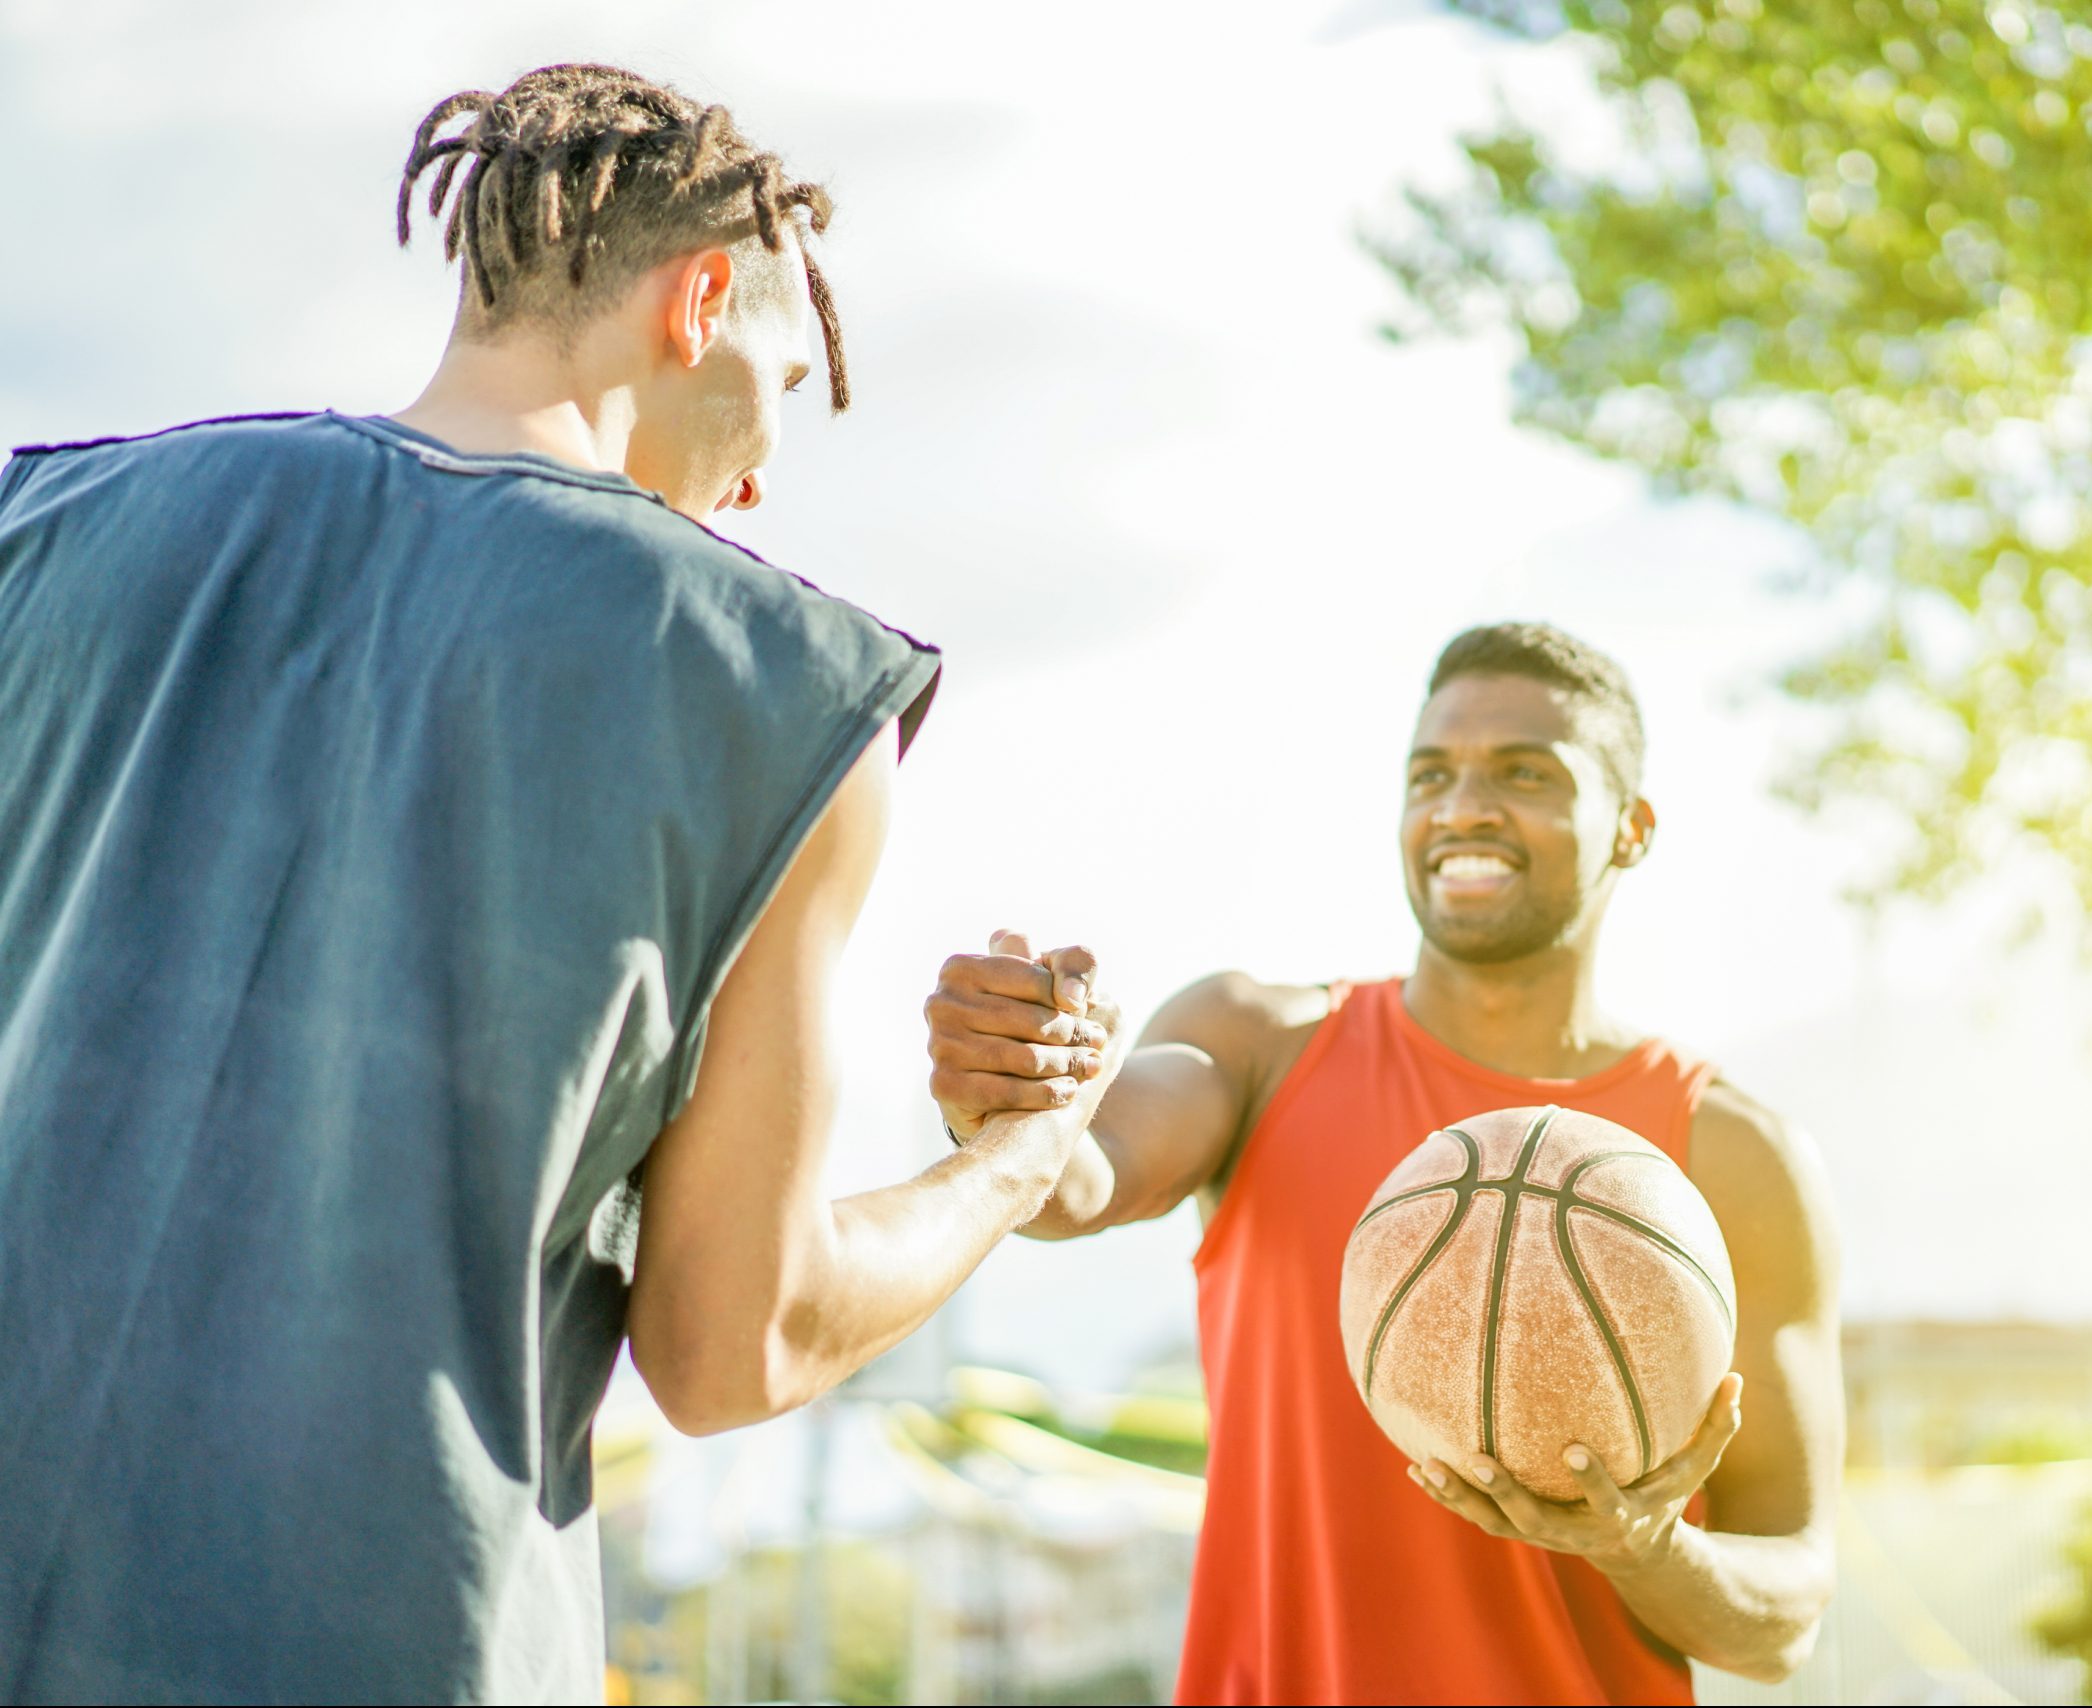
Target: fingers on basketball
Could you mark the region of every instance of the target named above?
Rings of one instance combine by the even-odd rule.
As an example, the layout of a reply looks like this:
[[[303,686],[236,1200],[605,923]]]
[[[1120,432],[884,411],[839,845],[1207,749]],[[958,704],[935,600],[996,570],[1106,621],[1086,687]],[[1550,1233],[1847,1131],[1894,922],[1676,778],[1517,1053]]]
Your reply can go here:
[[[1494,1500],[1436,1461],[1427,1461],[1423,1467],[1410,1466],[1410,1479],[1433,1501],[1473,1523],[1490,1534],[1505,1539],[1517,1539],[1521,1533]]]
[[[1582,1497],[1593,1513],[1610,1518],[1614,1522],[1626,1522],[1629,1509],[1628,1500],[1605,1466],[1601,1458],[1578,1445],[1565,1452],[1564,1460],[1582,1493]]]
[[[1560,1515],[1560,1504],[1544,1501],[1520,1484],[1499,1462],[1485,1456],[1475,1461],[1470,1468],[1470,1479],[1502,1512],[1519,1533],[1528,1537],[1551,1532]]]

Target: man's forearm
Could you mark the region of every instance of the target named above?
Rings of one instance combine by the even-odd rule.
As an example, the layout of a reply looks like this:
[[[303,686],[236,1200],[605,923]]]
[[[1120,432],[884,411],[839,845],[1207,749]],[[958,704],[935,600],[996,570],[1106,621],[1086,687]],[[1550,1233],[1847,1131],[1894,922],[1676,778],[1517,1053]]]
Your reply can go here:
[[[1630,1571],[1607,1574],[1631,1610],[1654,1635],[1701,1662],[1765,1684],[1789,1677],[1812,1649],[1817,1626],[1834,1586],[1829,1547],[1806,1536],[1769,1537],[1709,1530],[1679,1522],[1662,1554]]]
[[[1028,1238],[1045,1241],[1060,1241],[1079,1237],[1107,1226],[1116,1186],[1116,1173],[1109,1154],[1092,1127],[1077,1142],[1060,1177],[1039,1212],[1016,1231]]]
[[[911,1180],[833,1202],[808,1197],[796,1209],[781,1205],[774,1227],[738,1225],[692,1247],[687,1264],[671,1265],[656,1252],[651,1311],[633,1322],[633,1356],[670,1419],[687,1434],[708,1434],[761,1421],[811,1401],[907,1336],[949,1298],[998,1240],[1035,1216],[1060,1175],[1077,1111],[995,1116],[966,1149],[944,1158]]]
[[[916,1330],[951,1296],[1001,1238],[1035,1218],[1053,1188],[1065,1150],[1066,1112],[997,1116],[966,1146],[907,1181],[845,1198],[828,1207],[833,1233],[784,1316],[783,1331],[805,1399],[821,1393]]]

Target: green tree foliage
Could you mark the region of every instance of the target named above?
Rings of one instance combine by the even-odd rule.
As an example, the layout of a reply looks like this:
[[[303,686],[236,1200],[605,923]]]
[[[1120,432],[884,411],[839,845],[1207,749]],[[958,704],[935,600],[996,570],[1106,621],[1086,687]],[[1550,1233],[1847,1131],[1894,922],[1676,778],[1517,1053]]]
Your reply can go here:
[[[2018,0],[1451,0],[1452,11],[1587,56],[1605,139],[1536,133],[1512,115],[1464,145],[1469,169],[1451,194],[1408,193],[1409,216],[1372,244],[1402,289],[1390,336],[1507,322],[1525,345],[1515,389],[1520,420],[1645,471],[1661,491],[1721,496],[1798,524],[1822,570],[1846,579],[1845,632],[1783,676],[1787,691],[1826,710],[1833,734],[1791,780],[1799,800],[1863,800],[1887,809],[1903,840],[1865,892],[1939,897],[2028,850],[2065,872],[2092,917],[2092,111],[2092,10]]]
[[[2032,1629],[2037,1640],[2051,1652],[2073,1656],[2085,1665],[2083,1697],[2092,1702],[2092,1506],[2082,1512],[2076,1528],[2065,1548],[2065,1559],[2076,1583],[2068,1594],[2036,1617]]]

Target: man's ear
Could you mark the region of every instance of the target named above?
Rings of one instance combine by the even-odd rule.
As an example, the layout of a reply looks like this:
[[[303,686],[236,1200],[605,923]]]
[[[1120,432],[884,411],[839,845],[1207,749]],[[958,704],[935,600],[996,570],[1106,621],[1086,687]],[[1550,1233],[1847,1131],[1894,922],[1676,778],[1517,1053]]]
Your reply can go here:
[[[677,266],[667,305],[668,337],[677,357],[685,367],[695,367],[717,336],[732,286],[734,265],[729,252],[715,247],[688,256]]]
[[[1638,797],[1621,813],[1616,837],[1612,865],[1626,870],[1639,864],[1648,854],[1653,845],[1656,829],[1656,816],[1652,805],[1645,799]]]

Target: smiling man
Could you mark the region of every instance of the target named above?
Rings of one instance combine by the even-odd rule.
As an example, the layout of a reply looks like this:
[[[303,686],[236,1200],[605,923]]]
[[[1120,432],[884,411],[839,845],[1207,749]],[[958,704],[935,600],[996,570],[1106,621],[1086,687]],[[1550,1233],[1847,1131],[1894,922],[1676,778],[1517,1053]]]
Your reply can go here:
[[[1401,857],[1424,947],[1411,977],[1354,985],[1270,986],[1233,972],[1202,980],[1168,1002],[1148,1025],[1029,1235],[1059,1240],[1158,1215],[1195,1196],[1207,1225],[1195,1262],[1211,1423],[1209,1492],[1178,1692],[1183,1702],[1666,1702],[1691,1700],[1687,1655],[1762,1681],[1785,1677],[1807,1653],[1832,1584],[1831,1533],[1842,1448],[1834,1228],[1809,1141],[1684,1050],[1608,1016],[1594,994],[1600,927],[1617,884],[1650,854],[1657,820],[1640,791],[1642,720],[1620,668],[1576,639],[1542,625],[1506,624],[1459,635],[1437,661],[1407,763]],[[1428,1133],[1478,1111],[1550,1102],[1634,1128],[1687,1168],[1720,1219],[1734,1264],[1740,1313],[1735,1361],[1694,1441],[1630,1490],[1617,1490],[1574,1442],[1561,1445],[1588,1498],[1565,1506],[1534,1499],[1489,1461],[1410,1467],[1358,1402],[1338,1332],[1338,1287],[1345,1241],[1372,1188]],[[1037,1106],[1031,1077],[1062,1073],[1052,983],[1062,959],[1005,936],[990,955],[952,958],[929,1005],[934,1089],[955,1137],[967,1140],[995,1110]]]

